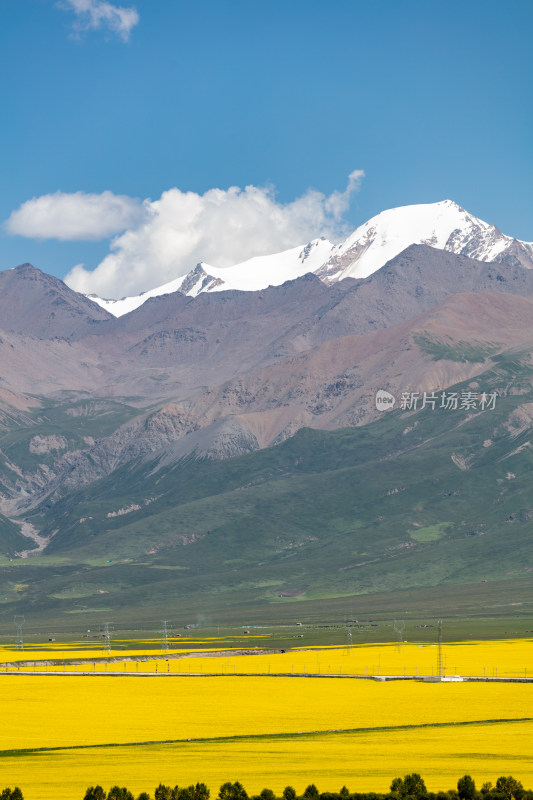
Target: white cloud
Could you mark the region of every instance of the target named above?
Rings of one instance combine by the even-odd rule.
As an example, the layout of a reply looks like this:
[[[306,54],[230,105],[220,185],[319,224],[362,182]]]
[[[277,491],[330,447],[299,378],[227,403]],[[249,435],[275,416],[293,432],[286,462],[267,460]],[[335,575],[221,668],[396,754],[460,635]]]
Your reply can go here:
[[[99,29],[103,27],[107,28],[124,40],[128,42],[132,28],[139,23],[139,15],[134,7],[126,8],[114,5],[104,0],[60,0],[56,5],[65,10],[73,11],[77,17],[72,27],[77,34],[82,31]]]
[[[360,190],[361,182],[365,175],[364,170],[353,170],[348,177],[348,183],[345,190],[341,192],[335,190],[326,200],[325,207],[327,212],[333,215],[334,218],[339,218],[348,210],[352,194]]]
[[[113,298],[134,295],[170,281],[186,273],[200,261],[219,267],[229,266],[259,255],[271,254],[300,245],[320,236],[335,240],[347,233],[341,217],[348,207],[351,194],[359,188],[364,172],[351,172],[346,190],[326,196],[315,190],[309,190],[302,196],[287,204],[276,202],[273,189],[248,186],[244,189],[232,187],[227,190],[211,189],[202,195],[173,188],[163,193],[159,200],[144,202],[144,217],[141,223],[127,230],[111,242],[111,251],[93,272],[80,265],[74,267],[64,280],[77,291]]]
[[[81,192],[68,193],[57,192],[28,200],[12,213],[4,225],[10,234],[25,236],[29,238],[44,239],[55,238],[63,241],[86,240],[98,240],[109,237],[141,222],[144,214],[143,207],[139,201],[124,195],[116,195],[109,191],[98,194],[89,194]]]

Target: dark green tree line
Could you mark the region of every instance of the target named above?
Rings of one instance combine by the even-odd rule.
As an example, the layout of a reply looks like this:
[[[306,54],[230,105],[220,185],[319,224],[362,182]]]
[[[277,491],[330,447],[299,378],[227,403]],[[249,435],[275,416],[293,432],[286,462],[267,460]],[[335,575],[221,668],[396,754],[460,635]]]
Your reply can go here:
[[[512,776],[500,776],[494,785],[490,782],[484,782],[479,792],[476,788],[475,780],[467,773],[457,781],[457,788],[444,792],[429,792],[422,777],[417,772],[400,777],[394,778],[391,783],[389,793],[351,793],[345,785],[337,792],[320,792],[315,784],[309,784],[300,796],[292,786],[286,786],[279,798],[271,789],[265,787],[259,794],[250,798],[242,784],[238,781],[222,783],[216,800],[533,800],[533,791],[524,789],[523,784]],[[205,783],[197,783],[188,787],[168,786],[161,783],[154,790],[153,800],[209,800],[210,792]],[[135,798],[132,792],[125,787],[112,786],[107,793],[101,785],[87,787],[83,800],[152,800],[152,796],[146,792],[142,792]],[[17,786],[12,789],[7,787],[0,791],[0,800],[24,800],[21,789]]]

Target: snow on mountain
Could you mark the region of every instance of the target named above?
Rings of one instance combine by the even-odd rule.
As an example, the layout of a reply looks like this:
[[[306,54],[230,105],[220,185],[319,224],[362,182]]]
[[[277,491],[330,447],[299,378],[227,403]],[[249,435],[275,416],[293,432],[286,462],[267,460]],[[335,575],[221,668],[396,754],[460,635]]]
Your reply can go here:
[[[218,268],[202,263],[203,273],[214,280],[205,283],[195,282],[193,287],[187,289],[184,293],[194,296],[201,291],[220,291],[225,290],[258,291],[270,285],[277,286],[288,280],[293,280],[307,273],[316,271],[331,254],[333,246],[327,239],[316,239],[305,246],[299,246],[277,254],[255,257],[236,265],[225,268]],[[182,286],[185,287],[193,273],[189,273],[183,280]]]
[[[90,299],[116,317],[119,317],[132,311],[139,308],[147,299],[171,293],[179,290],[182,282],[184,278],[177,278],[172,281],[136,296],[124,297],[120,299],[105,299],[93,294],[87,295]]]
[[[533,267],[533,244],[520,242],[502,234],[496,227],[478,219],[452,201],[446,200],[438,203],[406,206],[384,211],[357,228],[344,242],[334,247],[330,259],[315,272],[322,280],[331,283],[347,277],[356,278],[366,278],[412,244],[425,244],[482,261],[508,261],[528,267]]]
[[[92,300],[115,316],[121,316],[141,306],[147,299],[178,291],[193,297],[202,292],[222,291],[226,290],[257,291],[272,285],[276,286],[310,272],[314,272],[328,260],[333,248],[332,243],[323,238],[314,240],[304,246],[300,246],[272,255],[255,257],[236,265],[224,268],[214,267],[201,262],[186,275],[134,297],[126,297],[119,300],[102,299],[94,295],[89,295]]]
[[[91,295],[91,299],[115,316],[120,316],[137,308],[150,298],[177,291],[193,297],[203,292],[231,290],[256,291],[297,278],[311,271],[326,283],[330,284],[348,277],[359,279],[367,277],[412,244],[424,244],[481,261],[495,261],[533,269],[533,243],[522,242],[504,235],[495,227],[475,217],[451,200],[436,203],[405,206],[384,211],[360,226],[342,244],[334,245],[325,239],[316,239],[308,244],[272,255],[255,257],[234,266],[222,268],[200,263],[186,275],[135,297],[127,297],[120,300],[107,300]]]

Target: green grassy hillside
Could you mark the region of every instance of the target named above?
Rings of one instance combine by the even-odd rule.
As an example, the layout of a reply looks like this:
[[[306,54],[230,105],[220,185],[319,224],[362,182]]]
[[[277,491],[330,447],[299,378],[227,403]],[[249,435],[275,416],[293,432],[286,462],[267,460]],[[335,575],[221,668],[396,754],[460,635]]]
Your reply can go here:
[[[0,547],[4,558],[11,559],[15,558],[15,553],[27,549],[32,546],[31,541],[27,538],[22,536],[20,532],[20,526],[0,513]]]
[[[495,409],[474,413],[464,410],[426,409],[408,413],[397,408],[369,426],[326,432],[305,429],[277,447],[225,461],[186,459],[167,467],[152,461],[124,468],[53,505],[45,502],[30,518],[37,528],[53,538],[44,556],[5,564],[2,571],[8,591],[2,592],[4,610],[66,619],[68,615],[148,618],[174,606],[183,614],[214,618],[281,618],[289,605],[295,615],[315,614],[317,608],[346,609],[379,596],[392,609],[390,598],[438,595],[451,597],[453,585],[464,609],[475,596],[479,609],[491,599],[501,611],[512,602],[531,603],[533,496],[531,492],[532,448],[529,404],[533,402],[528,355],[514,354],[494,358],[494,367],[476,380],[480,390],[500,392]]]

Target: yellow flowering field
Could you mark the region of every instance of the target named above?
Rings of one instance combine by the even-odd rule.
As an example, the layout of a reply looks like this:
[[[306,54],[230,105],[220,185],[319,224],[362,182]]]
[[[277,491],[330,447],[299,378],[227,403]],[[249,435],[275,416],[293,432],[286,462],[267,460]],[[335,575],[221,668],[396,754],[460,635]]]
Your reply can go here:
[[[424,684],[412,681],[386,682],[335,679],[266,677],[113,677],[0,675],[0,698],[3,718],[11,720],[9,724],[0,726],[0,750],[27,748],[237,736],[253,734],[290,733],[493,719],[517,719],[533,715],[532,688],[531,684]]]
[[[126,785],[135,793],[152,790],[161,781],[181,785],[202,780],[210,786],[214,797],[222,781],[241,780],[251,794],[268,786],[279,792],[289,783],[300,791],[313,781],[323,790],[337,790],[345,783],[351,790],[384,791],[394,776],[420,771],[430,789],[449,789],[467,771],[480,783],[509,773],[533,787],[533,683],[424,683],[416,681],[383,682],[326,676],[330,674],[429,674],[436,669],[436,647],[417,643],[305,649],[281,654],[222,657],[195,652],[193,642],[188,642],[189,657],[139,661],[97,663],[103,652],[94,652],[96,675],[79,674],[88,666],[50,666],[46,670],[64,670],[73,674],[9,674],[0,670],[0,786],[18,784],[23,788],[25,800],[82,800],[87,784]],[[532,640],[445,644],[446,673],[520,675],[532,669]],[[57,659],[88,652],[71,647],[42,645]],[[133,652],[155,655],[153,648]],[[146,677],[134,674],[137,670],[152,673]]]
[[[191,640],[180,650],[172,649],[165,655],[153,649],[138,649],[127,651],[113,649],[110,657],[131,659],[152,657],[163,658],[165,663],[125,661],[121,663],[110,661],[105,670],[114,672],[158,671],[239,674],[326,674],[391,675],[431,675],[437,672],[437,645],[421,643],[356,645],[348,647],[303,648],[284,653],[242,656],[210,656],[209,652],[217,648],[196,648]],[[444,673],[448,675],[499,677],[533,677],[533,639],[511,639],[506,640],[447,643],[442,646]],[[70,648],[60,644],[51,649],[17,651],[13,650],[0,650],[0,671],[4,662],[39,659],[76,659],[101,661],[104,656],[102,650],[83,650],[74,642]],[[246,641],[249,646],[261,648],[268,644],[261,641]],[[165,656],[182,655],[194,654],[194,658],[169,658],[167,663]],[[222,645],[229,648],[236,645],[235,641]],[[104,669],[97,664],[94,668],[91,663],[88,669]],[[66,672],[73,668],[65,666]]]
[[[86,660],[103,658],[105,654],[100,643],[90,640],[84,641],[45,643],[26,643],[23,650],[19,650],[12,646],[0,646],[0,663],[39,660],[54,660],[75,659]],[[201,640],[193,639],[181,639],[177,640],[169,637],[169,654],[174,654],[203,652],[207,653],[242,646],[242,637],[205,638]],[[113,641],[112,652],[113,657],[142,658],[160,655],[161,639],[145,639],[141,641],[134,639],[121,639]],[[247,636],[246,646],[261,648],[269,645],[265,643],[266,636]],[[206,642],[213,642],[212,646],[205,646]],[[199,644],[203,647],[194,647]]]
[[[429,789],[433,791],[453,788],[461,774],[472,774],[478,787],[486,780],[494,781],[501,774],[512,774],[528,786],[533,786],[533,765],[531,751],[533,723],[507,723],[453,728],[425,728],[409,730],[352,734],[338,733],[280,738],[257,738],[173,744],[56,751],[0,759],[0,785],[21,785],[26,800],[81,800],[88,785],[99,783],[107,789],[114,784],[125,785],[137,795],[142,791],[152,791],[160,783],[188,785],[199,780],[206,782],[214,800],[221,783],[240,779],[250,794],[257,793],[265,786],[280,794],[285,785],[293,785],[300,794],[308,783],[313,782],[323,791],[338,791],[344,783],[353,791],[386,791],[393,777],[416,771],[422,774]]]
[[[437,646],[432,644],[408,643],[400,645],[391,643],[342,647],[298,649],[286,653],[217,658],[208,656],[199,658],[171,661],[168,670],[181,672],[270,673],[304,674],[408,675],[431,675],[437,673]],[[516,639],[511,640],[446,643],[442,648],[444,673],[466,676],[533,677],[533,639]]]

